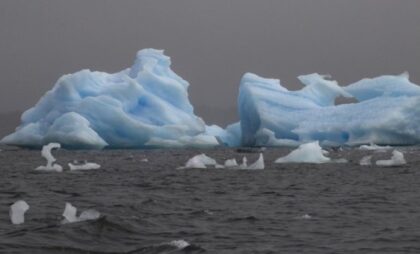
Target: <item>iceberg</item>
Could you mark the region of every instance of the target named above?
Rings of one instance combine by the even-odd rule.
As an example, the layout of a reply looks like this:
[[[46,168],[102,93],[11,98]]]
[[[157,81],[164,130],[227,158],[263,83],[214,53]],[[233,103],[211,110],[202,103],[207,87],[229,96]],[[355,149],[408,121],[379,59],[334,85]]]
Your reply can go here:
[[[29,208],[30,208],[28,204],[24,201],[22,200],[18,200],[20,201],[16,201],[14,204],[10,206],[9,214],[11,222],[15,225],[23,224],[25,220],[24,215]]]
[[[134,63],[131,67],[116,73],[111,74],[103,72],[84,70],[75,73],[62,76],[51,90],[42,97],[35,106],[23,113],[20,125],[15,132],[5,137],[0,142],[4,144],[31,147],[40,147],[52,142],[60,143],[64,148],[90,149],[115,148],[191,147],[213,147],[219,145],[218,139],[214,136],[207,133],[204,121],[194,114],[192,106],[188,98],[188,90],[189,83],[172,71],[170,58],[164,54],[162,50],[144,49],[138,52]],[[230,131],[219,128],[220,135],[224,135],[224,139],[232,139]]]
[[[391,167],[397,166],[401,166],[406,164],[406,161],[402,152],[395,150],[394,150],[392,154],[392,155],[391,159],[387,160],[380,160],[376,161],[376,165],[380,166]]]
[[[317,164],[330,162],[332,160],[324,155],[328,153],[328,152],[322,149],[320,146],[318,141],[313,142],[300,145],[297,149],[292,151],[292,152],[285,156],[277,159],[276,158],[275,163],[312,163]]]
[[[291,91],[281,85],[280,80],[263,78],[251,73],[246,73],[241,80],[238,101],[238,108],[240,119],[241,146],[297,146],[304,143],[315,141],[319,141],[321,145],[348,145],[352,146],[373,143],[381,145],[411,145],[420,143],[420,87],[410,82],[407,74],[396,76],[383,76],[372,79],[365,79],[341,88],[336,81],[329,80],[329,76],[324,76],[316,73],[297,77],[305,85],[301,90]],[[354,98],[358,102],[339,105],[335,105],[335,100],[339,97]]]
[[[40,171],[49,171],[62,172],[63,170],[62,166],[56,163],[55,164],[56,160],[52,153],[51,153],[53,149],[57,149],[61,148],[61,145],[58,143],[51,143],[42,147],[41,155],[47,160],[47,165],[45,166],[40,166],[35,169],[35,170]]]

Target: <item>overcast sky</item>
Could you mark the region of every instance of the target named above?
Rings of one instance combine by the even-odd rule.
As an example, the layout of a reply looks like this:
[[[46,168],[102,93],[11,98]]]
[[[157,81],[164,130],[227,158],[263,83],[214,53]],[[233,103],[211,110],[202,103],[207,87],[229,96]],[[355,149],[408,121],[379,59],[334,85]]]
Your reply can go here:
[[[190,82],[190,99],[197,113],[209,123],[224,124],[236,120],[236,101],[240,77],[246,72],[253,72],[266,77],[279,78],[287,88],[296,89],[302,87],[296,79],[297,75],[315,72],[330,74],[343,85],[363,78],[386,74],[397,74],[408,70],[412,81],[420,84],[420,0],[397,1],[393,0],[233,0],[147,0],[143,1],[107,0],[0,0],[0,112],[22,111],[35,104],[44,93],[51,88],[61,75],[86,68],[103,71],[114,72],[130,66],[137,50],[148,47],[163,49],[172,58],[173,68],[179,75]]]

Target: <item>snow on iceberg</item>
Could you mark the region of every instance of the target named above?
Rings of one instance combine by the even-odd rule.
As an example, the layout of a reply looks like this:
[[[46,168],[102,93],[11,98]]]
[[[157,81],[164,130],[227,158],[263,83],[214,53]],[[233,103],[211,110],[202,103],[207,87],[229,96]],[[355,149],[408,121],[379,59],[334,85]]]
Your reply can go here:
[[[53,149],[57,149],[61,148],[61,145],[58,143],[51,143],[42,147],[41,155],[47,160],[47,165],[45,166],[40,166],[35,169],[35,170],[40,171],[49,171],[62,172],[63,170],[62,166],[56,163],[55,164],[56,160],[52,153],[51,153]]]
[[[297,77],[306,86],[299,91],[289,91],[281,85],[279,80],[263,78],[251,73],[246,73],[241,80],[238,102],[241,132],[241,144],[245,146],[294,146],[313,141],[318,141],[323,145],[344,145],[358,145],[371,143],[397,145],[408,145],[420,143],[420,91],[420,87],[410,82],[407,75],[393,76],[384,76],[372,79],[365,79],[342,88],[334,81],[328,80],[326,76],[315,74],[306,75]],[[335,105],[336,97],[354,97],[358,102],[349,104]]]
[[[381,166],[390,167],[397,166],[401,166],[406,164],[406,161],[402,152],[395,150],[394,150],[392,154],[392,155],[391,159],[387,160],[380,160],[376,161],[376,165]]]
[[[20,201],[17,201],[13,204],[10,207],[9,213],[10,219],[13,224],[18,225],[24,223],[25,220],[24,215],[29,208],[30,208],[28,204],[24,201],[22,200],[18,200]]]
[[[324,155],[328,153],[328,152],[322,149],[320,146],[318,141],[313,142],[300,145],[298,148],[287,155],[276,160],[275,159],[275,163],[313,163],[317,164],[330,162],[332,160]]]
[[[91,209],[84,211],[78,216],[77,215],[77,208],[75,207],[70,203],[66,203],[64,212],[63,213],[64,221],[63,219],[62,224],[63,224],[86,221],[91,220],[96,220],[100,218],[100,213],[95,210]]]
[[[150,49],[139,50],[133,65],[129,68],[113,74],[87,70],[83,70],[75,73],[62,76],[51,90],[46,93],[35,106],[24,113],[21,118],[21,124],[15,132],[3,138],[1,143],[5,144],[22,146],[37,147],[53,142],[61,143],[63,147],[72,148],[100,149],[105,147],[114,148],[176,147],[192,146],[205,147],[220,145],[215,137],[207,135],[204,121],[193,113],[193,107],[189,102],[187,89],[190,84],[173,72],[170,67],[171,63],[170,58],[160,50]]]

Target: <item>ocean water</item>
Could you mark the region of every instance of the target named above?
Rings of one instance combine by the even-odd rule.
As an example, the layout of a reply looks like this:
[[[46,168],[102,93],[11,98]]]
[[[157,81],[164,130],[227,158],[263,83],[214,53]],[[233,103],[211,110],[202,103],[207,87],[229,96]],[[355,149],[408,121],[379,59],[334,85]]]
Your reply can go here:
[[[102,169],[88,171],[53,173],[35,172],[35,167],[46,164],[39,151],[8,148],[3,147],[0,156],[0,253],[312,253],[420,253],[420,149],[416,147],[398,148],[405,153],[408,164],[401,167],[387,168],[374,166],[360,167],[359,160],[366,155],[373,155],[373,161],[390,157],[391,152],[362,151],[357,149],[330,150],[331,158],[345,158],[350,161],[345,164],[273,164],[275,159],[288,153],[289,149],[268,149],[264,151],[266,170],[192,169],[175,169],[181,166],[192,156],[203,152],[223,163],[225,159],[236,158],[239,162],[244,155],[251,163],[258,158],[258,149],[168,150],[134,150],[68,151],[63,149],[53,152],[59,163],[67,168],[67,163],[76,160],[86,160],[102,164]],[[102,214],[100,220],[61,225],[63,211],[66,202],[70,202],[81,211],[93,208]],[[24,199],[30,206],[23,225],[11,225],[8,213],[9,207],[13,202]]]

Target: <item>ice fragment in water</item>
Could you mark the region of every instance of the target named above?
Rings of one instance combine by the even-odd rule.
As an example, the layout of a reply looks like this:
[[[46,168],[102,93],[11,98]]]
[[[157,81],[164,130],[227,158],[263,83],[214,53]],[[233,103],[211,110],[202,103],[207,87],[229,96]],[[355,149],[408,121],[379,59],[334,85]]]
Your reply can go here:
[[[372,165],[371,158],[372,160],[372,156],[364,156],[360,161],[359,165],[360,164],[362,166],[368,166]]]
[[[172,241],[168,244],[175,247],[179,250],[181,250],[191,245],[186,241],[184,240],[176,240]]]
[[[90,162],[87,162],[83,164],[76,164],[68,163],[68,165],[71,171],[81,170],[85,170],[98,169],[101,167],[99,164]]]
[[[188,160],[184,167],[179,167],[182,168],[207,168],[207,166],[216,166],[217,164],[216,160],[204,154],[200,154],[193,157]]]
[[[47,165],[45,166],[40,166],[35,169],[35,170],[44,171],[51,171],[62,172],[63,170],[62,166],[58,164],[54,163],[56,162],[56,160],[52,154],[53,153],[51,153],[53,149],[58,149],[62,146],[58,143],[51,143],[42,147],[41,155],[47,160]]]
[[[24,216],[25,212],[29,209],[29,206],[25,201],[21,200],[14,203],[14,204],[10,206],[9,214],[11,222],[16,225],[24,223],[25,219]]]
[[[285,156],[277,159],[274,163],[315,163],[317,164],[322,163],[326,163],[331,161],[332,160],[323,154],[327,154],[327,151],[323,150],[319,145],[319,144],[318,140],[314,142],[308,143],[300,145],[297,149],[292,151],[292,152]]]
[[[391,159],[387,160],[380,160],[376,161],[376,165],[381,166],[390,166],[388,167],[397,166],[405,165],[406,163],[406,161],[402,152],[395,150],[394,150],[392,154],[392,155]]]
[[[90,220],[95,220],[100,218],[100,213],[95,210],[91,209],[85,211],[80,214],[80,216],[77,216],[77,208],[72,205],[70,204],[72,203],[66,203],[65,209],[63,213],[64,220],[61,222],[64,224],[70,223],[79,222]]]
[[[260,170],[265,168],[264,162],[264,158],[262,153],[260,153],[259,156],[259,158],[252,164],[243,168],[243,169],[256,170]]]
[[[229,159],[225,161],[224,166],[227,168],[238,167],[238,166],[237,162],[235,158],[231,159]]]

